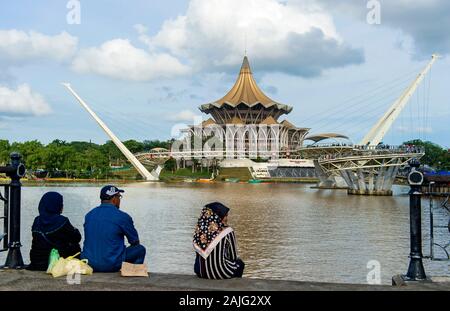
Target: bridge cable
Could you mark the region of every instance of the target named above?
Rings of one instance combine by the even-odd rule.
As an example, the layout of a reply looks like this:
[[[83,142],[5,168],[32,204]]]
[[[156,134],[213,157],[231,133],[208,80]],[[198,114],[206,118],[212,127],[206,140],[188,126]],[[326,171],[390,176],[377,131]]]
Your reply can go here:
[[[350,98],[342,102],[338,105],[333,108],[326,108],[322,111],[314,114],[314,116],[302,120],[302,123],[306,123],[308,121],[312,120],[318,116],[322,116],[326,112],[330,115],[336,111],[342,110],[342,107],[346,107],[345,103],[349,103],[357,99],[368,97],[372,97],[372,96],[382,92],[383,88],[390,86],[388,89],[392,89],[394,86],[393,85],[400,83],[404,80],[410,80],[416,73],[418,69],[416,69],[409,71],[405,74],[400,75],[397,77],[371,90],[367,91],[363,93]],[[351,106],[356,106],[365,102],[360,100],[357,104]],[[375,92],[379,90],[379,92]]]
[[[386,106],[393,100],[397,97],[398,91],[394,90],[390,92],[376,98],[371,98],[369,104],[365,101],[367,110],[356,109],[356,110],[345,111],[346,115],[346,118],[344,118],[337,116],[335,121],[331,121],[328,119],[318,123],[318,124],[327,123],[325,126],[319,126],[318,128],[322,128],[330,126],[339,122],[338,127],[334,126],[333,131],[343,126],[348,126],[348,118],[353,119],[352,116],[357,116],[360,120],[362,115],[369,115],[369,118],[374,118],[375,116],[368,114],[373,112],[375,106],[375,109],[382,108],[386,109]],[[315,127],[317,128],[317,123]]]

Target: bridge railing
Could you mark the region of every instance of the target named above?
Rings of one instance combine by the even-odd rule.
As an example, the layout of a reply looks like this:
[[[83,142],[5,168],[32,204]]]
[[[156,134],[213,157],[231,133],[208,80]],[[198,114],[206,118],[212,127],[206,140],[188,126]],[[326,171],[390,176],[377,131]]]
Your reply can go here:
[[[213,150],[192,150],[182,151],[160,152],[143,152],[135,154],[135,157],[148,160],[162,158],[189,159],[199,159],[204,158],[215,159],[238,158],[240,157],[253,159],[262,158],[285,158],[295,154],[298,150],[263,151],[265,150],[244,150],[246,151],[234,150],[219,149]]]
[[[403,145],[399,146],[393,145],[364,146],[360,145],[354,145],[352,151],[347,151],[339,153],[333,154],[324,155],[319,157],[319,161],[323,161],[344,158],[359,156],[389,155],[390,154],[422,154],[426,151],[423,147],[419,146],[409,146]]]
[[[288,158],[295,155],[303,149],[295,150],[282,150],[278,151],[254,150],[246,151],[222,149],[208,150],[196,150],[191,150],[181,151],[147,152],[141,152],[134,155],[138,158],[144,158],[148,160],[162,158],[189,159],[199,159],[203,158],[216,159],[237,158],[241,157],[254,159],[258,158]],[[398,145],[380,145],[376,146],[358,145],[334,144],[323,144],[321,145],[307,146],[304,148],[343,148],[344,150],[335,154],[322,155],[318,160],[329,160],[348,157],[368,155],[399,154],[419,154],[424,153],[424,148],[419,146]]]
[[[419,153],[423,152],[424,148],[420,146],[396,145],[387,145],[381,144],[383,145],[372,146],[374,145],[353,145],[354,149],[358,150],[367,151],[381,151],[385,150],[392,151],[402,151],[406,153]]]
[[[315,148],[338,148],[340,147],[347,148],[355,146],[353,144],[337,143],[316,143],[318,144],[313,144],[304,146],[300,149]]]

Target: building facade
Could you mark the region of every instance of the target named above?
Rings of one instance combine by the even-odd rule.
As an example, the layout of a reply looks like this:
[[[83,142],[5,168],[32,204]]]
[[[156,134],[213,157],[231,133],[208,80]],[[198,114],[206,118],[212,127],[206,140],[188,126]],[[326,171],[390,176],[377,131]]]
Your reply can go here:
[[[193,151],[201,149],[205,151],[222,151],[227,158],[248,158],[252,159],[261,158],[275,158],[298,149],[302,146],[309,129],[296,127],[286,119],[279,121],[281,117],[290,113],[293,107],[276,102],[263,93],[255,81],[247,56],[245,56],[237,80],[229,92],[219,100],[199,106],[200,111],[211,116],[200,124],[191,126],[184,131],[186,135],[185,148],[192,148]]]

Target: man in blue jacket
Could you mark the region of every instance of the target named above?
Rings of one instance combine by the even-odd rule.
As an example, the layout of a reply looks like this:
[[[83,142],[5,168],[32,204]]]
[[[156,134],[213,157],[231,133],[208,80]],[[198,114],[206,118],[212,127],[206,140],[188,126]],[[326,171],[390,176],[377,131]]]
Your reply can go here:
[[[81,257],[87,259],[90,266],[97,272],[115,272],[119,271],[123,262],[127,262],[135,264],[141,264],[144,262],[146,251],[145,247],[140,244],[138,234],[134,226],[132,218],[126,213],[119,209],[123,191],[114,186],[110,185],[102,188],[100,193],[101,205],[91,210],[85,217],[84,229],[85,235],[84,245]],[[126,237],[130,246],[126,247],[124,241],[124,237]]]

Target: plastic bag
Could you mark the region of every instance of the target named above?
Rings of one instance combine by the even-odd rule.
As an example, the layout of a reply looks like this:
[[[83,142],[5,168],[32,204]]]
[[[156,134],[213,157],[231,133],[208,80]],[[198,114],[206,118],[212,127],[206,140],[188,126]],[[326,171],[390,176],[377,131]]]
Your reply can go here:
[[[48,268],[46,272],[47,274],[51,274],[51,271],[56,263],[59,259],[60,257],[59,253],[57,249],[52,249],[49,256],[49,261]]]
[[[80,254],[78,253],[74,255],[66,258],[61,258],[56,262],[51,271],[52,276],[56,278],[59,277],[74,274],[92,275],[94,269],[88,265],[88,260],[86,259],[81,260],[73,258]]]

